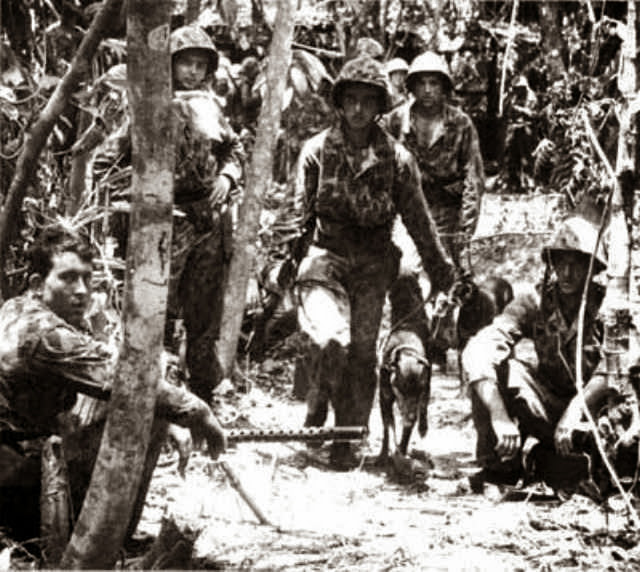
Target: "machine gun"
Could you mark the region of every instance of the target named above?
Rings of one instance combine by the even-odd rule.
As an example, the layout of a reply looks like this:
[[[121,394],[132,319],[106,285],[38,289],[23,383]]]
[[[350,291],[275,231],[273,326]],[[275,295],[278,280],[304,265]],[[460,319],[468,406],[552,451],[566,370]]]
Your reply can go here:
[[[360,426],[341,426],[336,427],[307,427],[300,429],[292,430],[270,429],[235,429],[227,431],[226,435],[229,445],[244,442],[278,442],[301,441],[318,441],[322,440],[345,441],[356,441],[361,440],[368,435],[368,427]]]

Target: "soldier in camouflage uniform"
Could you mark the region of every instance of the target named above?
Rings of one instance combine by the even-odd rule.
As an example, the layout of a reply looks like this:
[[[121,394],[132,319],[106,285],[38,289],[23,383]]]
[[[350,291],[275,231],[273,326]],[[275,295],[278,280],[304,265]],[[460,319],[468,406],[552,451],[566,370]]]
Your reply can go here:
[[[370,56],[360,56],[346,63],[333,86],[332,99],[340,121],[306,142],[300,154],[296,181],[295,204],[303,236],[296,243],[290,264],[284,266],[281,277],[297,267],[298,316],[300,328],[312,339],[305,426],[322,426],[326,420],[329,401],[333,407],[336,425],[367,425],[376,387],[376,344],[386,292],[397,273],[398,252],[391,240],[392,225],[397,213],[401,215],[412,237],[436,292],[449,288],[454,280],[454,268],[438,239],[421,187],[416,163],[407,150],[390,138],[376,123],[376,117],[389,109],[390,99],[384,67]],[[333,442],[330,459],[336,469],[352,467],[356,459],[348,443]]]
[[[422,186],[442,241],[456,264],[460,265],[460,251],[473,234],[478,220],[481,196],[484,191],[484,173],[477,132],[470,118],[465,113],[448,102],[453,89],[453,83],[444,58],[432,52],[425,52],[414,59],[409,67],[406,79],[407,88],[414,97],[385,116],[385,126],[393,136],[410,150],[417,160],[422,178]]]
[[[564,221],[549,245],[542,250],[547,269],[540,296],[525,293],[517,296],[493,322],[471,339],[462,355],[464,372],[470,386],[473,418],[477,434],[477,460],[484,469],[472,479],[472,485],[480,487],[483,481],[514,484],[520,477],[544,479],[552,486],[562,488],[587,476],[586,457],[576,454],[574,438],[582,417],[581,399],[577,396],[575,362],[578,313],[591,253],[595,251],[595,274],[605,269],[607,263],[601,246],[596,250],[597,228],[587,220],[574,216]],[[598,371],[603,330],[597,315],[605,290],[595,282],[590,282],[584,324],[583,354],[584,394],[589,407],[595,411],[608,393],[606,381]],[[518,342],[524,338],[532,339],[535,351],[523,352]]]
[[[174,185],[174,202],[181,215],[174,217],[171,271],[167,320],[168,327],[167,344],[171,341],[170,327],[174,319],[183,317],[187,340],[186,359],[189,372],[189,387],[200,397],[209,403],[212,390],[222,378],[214,346],[219,334],[224,285],[230,257],[232,220],[230,205],[236,193],[242,173],[243,149],[236,135],[226,120],[214,94],[206,88],[217,67],[218,55],[212,42],[204,30],[195,26],[183,26],[172,33],[170,42],[173,66],[174,105],[178,120]],[[131,147],[128,121],[108,142],[94,163],[98,176],[113,169],[114,163],[121,166],[130,164]]]
[[[53,435],[61,435],[69,425],[65,420],[80,393],[102,400],[108,400],[118,354],[116,345],[97,341],[89,331],[85,314],[91,299],[92,252],[86,240],[64,227],[56,226],[45,230],[30,252],[29,288],[26,293],[6,301],[0,310],[0,527],[8,526],[16,537],[31,538],[38,535],[40,472],[40,456],[44,440]],[[216,456],[224,449],[225,439],[221,427],[207,404],[186,390],[175,386],[162,379],[158,385],[157,412],[159,417],[195,430],[206,437],[211,455]],[[80,493],[74,499],[73,507],[79,511],[91,471],[92,459],[88,468],[78,473],[71,469],[69,477],[72,490]],[[99,434],[90,447],[94,455],[100,442]]]

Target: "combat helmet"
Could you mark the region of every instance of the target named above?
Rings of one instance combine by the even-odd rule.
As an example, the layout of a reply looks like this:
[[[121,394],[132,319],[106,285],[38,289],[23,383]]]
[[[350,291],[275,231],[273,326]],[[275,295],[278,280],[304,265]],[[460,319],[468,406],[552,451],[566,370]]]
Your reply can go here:
[[[413,91],[413,84],[418,75],[422,73],[436,73],[445,78],[446,83],[450,92],[453,91],[453,81],[449,71],[447,63],[443,56],[431,51],[427,51],[414,58],[409,67],[407,76],[405,82],[408,90]]]
[[[550,263],[553,253],[567,251],[580,252],[590,257],[595,250],[596,273],[607,267],[607,258],[602,240],[598,241],[598,229],[596,225],[590,221],[580,216],[571,216],[562,222],[550,242],[542,250],[542,256],[544,263]]]
[[[170,52],[172,57],[181,52],[186,50],[195,49],[203,50],[209,55],[209,66],[208,73],[214,73],[218,64],[218,53],[213,42],[205,31],[198,26],[192,25],[179,27],[171,33],[170,40]]]
[[[406,61],[403,58],[397,57],[386,62],[385,67],[387,74],[391,74],[395,72],[402,71],[407,72],[409,67]]]
[[[372,86],[378,88],[382,95],[382,106],[381,113],[385,113],[391,109],[391,98],[387,76],[382,63],[366,55],[361,55],[345,63],[334,83],[332,90],[332,101],[335,108],[339,107],[344,89],[348,84],[362,84]]]

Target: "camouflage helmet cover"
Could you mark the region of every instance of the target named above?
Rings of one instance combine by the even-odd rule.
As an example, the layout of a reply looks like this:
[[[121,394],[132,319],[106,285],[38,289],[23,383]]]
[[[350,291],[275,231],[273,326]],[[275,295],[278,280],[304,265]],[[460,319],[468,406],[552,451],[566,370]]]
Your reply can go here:
[[[564,252],[568,251],[579,252],[591,257],[594,252],[595,259],[601,266],[600,270],[607,267],[607,258],[602,240],[596,245],[598,241],[598,230],[595,224],[579,216],[572,216],[562,222],[550,242],[542,249],[542,257],[544,262],[549,263],[554,252]]]
[[[181,52],[192,49],[204,50],[208,54],[210,62],[209,67],[209,73],[213,73],[216,70],[218,62],[218,53],[213,42],[205,30],[198,26],[192,25],[179,27],[171,33],[170,40],[170,52],[172,57]]]
[[[349,84],[362,84],[372,86],[379,89],[381,93],[382,108],[381,114],[391,109],[391,98],[387,75],[384,69],[383,64],[367,55],[363,55],[355,58],[345,63],[338,75],[332,89],[332,102],[335,107],[339,108],[344,88]]]
[[[426,73],[433,73],[438,74],[444,78],[449,91],[453,91],[453,81],[449,71],[447,63],[443,56],[431,51],[427,51],[415,57],[409,67],[408,73],[405,81],[407,88],[411,91],[415,80],[419,74]]]
[[[384,49],[382,45],[376,40],[372,38],[368,37],[362,37],[357,40],[355,52],[356,56],[367,55],[375,59],[381,58],[384,54]]]

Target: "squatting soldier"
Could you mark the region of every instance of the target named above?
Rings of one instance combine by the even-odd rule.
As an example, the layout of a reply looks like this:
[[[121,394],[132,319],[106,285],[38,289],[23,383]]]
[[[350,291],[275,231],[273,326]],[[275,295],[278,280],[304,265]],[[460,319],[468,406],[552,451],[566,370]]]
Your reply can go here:
[[[221,379],[220,366],[214,351],[215,341],[219,335],[224,283],[231,252],[232,213],[229,207],[240,181],[244,156],[242,146],[227,121],[214,94],[208,87],[219,62],[217,50],[204,30],[195,26],[185,26],[174,30],[170,39],[173,73],[174,105],[178,119],[174,189],[174,203],[183,216],[174,216],[171,268],[167,321],[169,327],[176,318],[183,317],[187,340],[186,355],[190,388],[205,401],[211,400],[211,391]],[[114,163],[123,167],[130,164],[131,146],[128,121],[108,142],[94,163],[98,175],[113,170]],[[168,330],[167,343],[172,339]]]
[[[30,251],[28,292],[7,301],[0,309],[0,527],[8,527],[15,539],[39,537],[39,515],[41,456],[44,441],[53,435],[65,434],[65,446],[71,442],[65,429],[72,426],[70,413],[79,393],[103,400],[109,399],[118,353],[117,346],[98,341],[89,332],[85,314],[91,299],[92,252],[87,241],[63,226],[57,225],[44,230]],[[225,439],[222,429],[208,405],[185,389],[170,384],[163,379],[159,382],[156,410],[158,417],[195,430],[207,440],[210,453],[215,457],[224,449]],[[100,441],[104,407],[84,420],[93,423],[98,422],[99,431],[91,442],[84,442],[82,452],[67,446],[67,461],[78,456],[85,458],[87,463],[69,464],[69,483],[75,510],[80,510]]]
[[[460,265],[460,254],[462,247],[472,236],[478,220],[481,196],[484,191],[484,173],[477,132],[469,116],[449,103],[453,90],[453,83],[445,60],[438,54],[426,51],[411,62],[406,79],[406,85],[413,98],[393,110],[385,119],[385,124],[390,133],[411,151],[418,163],[422,178],[422,187],[442,241],[456,265]]]
[[[406,149],[391,139],[376,123],[378,116],[389,109],[390,99],[386,75],[382,64],[365,54],[347,62],[339,74],[332,89],[332,99],[339,121],[305,143],[300,155],[296,180],[295,203],[302,235],[295,245],[291,262],[283,266],[281,277],[287,276],[297,267],[298,318],[300,327],[311,339],[306,426],[322,426],[326,420],[329,401],[333,407],[336,425],[367,425],[376,387],[376,344],[386,292],[397,273],[398,251],[391,241],[392,224],[397,214],[401,215],[431,278],[434,292],[448,289],[454,280],[455,270],[438,239],[421,187],[417,165]],[[347,469],[357,461],[348,443],[333,442],[330,459],[335,468]]]
[[[582,404],[576,388],[576,339],[578,314],[591,254],[595,253],[594,274],[606,269],[606,258],[600,245],[596,251],[597,227],[583,218],[574,216],[563,222],[552,241],[541,252],[547,268],[540,295],[524,294],[517,296],[493,322],[471,339],[462,355],[463,368],[470,387],[473,418],[477,435],[477,460],[483,468],[472,480],[472,485],[479,488],[483,481],[514,484],[520,477],[542,479],[555,488],[564,488],[588,477],[586,456],[576,455],[575,440],[582,418]],[[585,315],[582,357],[585,399],[590,409],[596,412],[608,393],[606,381],[598,370],[603,330],[598,315],[605,288],[590,281]],[[519,352],[516,345],[523,338],[532,339],[535,349],[535,356],[530,352]]]

